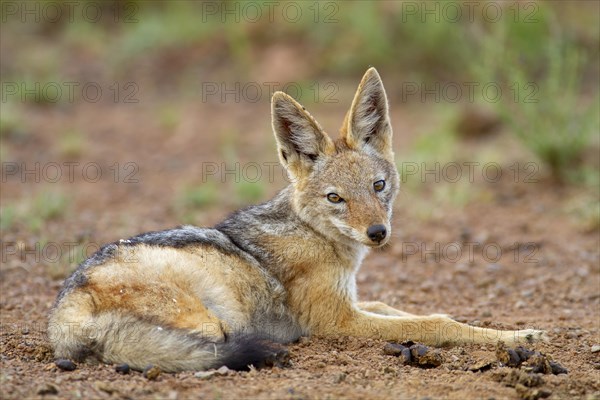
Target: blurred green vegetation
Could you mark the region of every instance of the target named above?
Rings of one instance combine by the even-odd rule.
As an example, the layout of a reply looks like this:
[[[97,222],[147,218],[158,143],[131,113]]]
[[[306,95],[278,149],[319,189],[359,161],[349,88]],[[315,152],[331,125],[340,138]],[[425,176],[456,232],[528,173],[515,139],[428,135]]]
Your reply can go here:
[[[589,66],[598,67],[594,61],[595,55],[577,43],[577,38],[560,23],[560,17],[548,9],[542,8],[538,22],[534,24],[517,24],[511,21],[492,26],[488,34],[481,39],[480,47],[484,62],[472,66],[475,75],[481,81],[500,82],[502,89],[512,97],[496,104],[496,109],[522,143],[548,167],[552,177],[561,182],[567,181],[589,183],[591,171],[585,165],[587,152],[592,145],[597,147],[600,133],[600,99],[597,83],[585,78]],[[598,182],[598,173],[590,180]],[[540,39],[536,42],[526,39],[532,37]]]
[[[46,190],[37,194],[27,205],[27,210],[23,214],[26,223],[31,231],[36,232],[40,231],[47,220],[58,219],[64,216],[68,210],[69,200],[67,196],[62,192],[54,190]]]
[[[58,146],[60,154],[64,157],[68,159],[77,159],[82,155],[85,145],[84,141],[85,135],[81,132],[74,130],[68,130],[62,133],[58,141]]]
[[[107,82],[134,80],[147,94],[168,97],[192,93],[199,98],[198,81],[216,80],[252,81],[257,76],[267,79],[262,70],[277,67],[278,53],[292,51],[278,68],[298,70],[299,87],[307,88],[313,80],[334,80],[338,83],[355,82],[368,66],[375,65],[384,77],[390,98],[403,98],[406,81],[424,85],[473,82],[498,84],[504,94],[498,102],[485,98],[478,89],[474,101],[483,104],[498,114],[523,145],[544,164],[555,180],[598,184],[598,159],[590,150],[599,146],[598,96],[600,55],[599,3],[586,1],[552,2],[531,1],[421,2],[382,1],[270,2],[129,1],[125,2],[90,2],[100,9],[101,18],[96,21],[83,11],[87,2],[60,2],[64,15],[57,22],[10,13],[3,7],[3,51],[11,54],[0,63],[3,82],[25,83],[28,88],[36,82],[95,81]],[[54,102],[55,94],[42,86],[38,94],[25,96],[26,105],[32,107],[64,105],[67,95]],[[178,126],[179,116],[172,108],[165,108],[158,117],[164,131],[173,131]],[[3,115],[0,133],[5,137],[21,131],[21,118]],[[3,108],[24,97],[20,86],[3,104]],[[443,158],[448,150],[442,145],[430,149],[430,157]],[[77,153],[78,144],[66,137],[65,154]],[[425,103],[422,96],[415,96],[409,101]],[[464,93],[458,102],[470,102]],[[37,2],[41,11],[47,2]],[[245,188],[242,193],[260,190]],[[445,102],[455,112],[454,103]]]
[[[17,215],[17,210],[15,206],[11,204],[11,205],[4,206],[0,207],[0,231],[7,231],[12,227],[15,222]]]
[[[24,119],[17,107],[11,104],[5,104],[2,106],[3,112],[0,113],[0,139],[5,139],[18,140],[26,136],[25,132]]]
[[[160,126],[163,131],[168,135],[172,134],[176,130],[180,123],[181,119],[181,112],[171,105],[169,105],[161,109],[158,116]]]
[[[48,221],[61,219],[68,214],[70,203],[69,199],[66,194],[59,190],[45,188],[33,196],[18,203],[12,203],[4,202],[0,208],[0,231],[8,231],[16,224],[22,224],[31,232],[39,233]]]
[[[479,76],[471,72],[479,67],[492,68],[488,47],[510,49],[529,70],[541,74],[547,69],[547,47],[565,46],[590,55],[583,72],[587,78],[597,80],[599,29],[596,5],[585,2],[473,2],[469,5],[463,2],[331,1],[321,3],[307,2],[232,1],[220,2],[175,1],[165,2],[132,1],[122,2],[90,2],[101,11],[97,22],[83,11],[87,2],[78,2],[77,8],[66,0],[51,3],[63,5],[63,16],[53,23],[44,17],[44,2],[40,2],[41,21],[35,21],[33,16],[5,15],[4,33],[9,33],[15,41],[15,55],[3,65],[3,78],[47,82],[49,77],[60,78],[78,67],[65,68],[74,61],[86,61],[87,66],[100,61],[99,69],[86,74],[102,73],[115,78],[133,71],[154,74],[153,78],[172,82],[187,77],[186,70],[204,72],[208,67],[247,78],[270,47],[287,46],[298,49],[303,57],[297,64],[308,64],[310,76],[329,75],[354,79],[370,64],[392,76],[452,81]],[[491,39],[500,28],[506,31],[506,41],[502,43]],[[28,51],[19,50],[27,44]]]
[[[76,268],[88,256],[85,252],[89,244],[80,243],[75,246],[69,246],[67,250],[63,252],[57,262],[49,262],[47,266],[47,272],[50,278],[57,280],[64,279],[70,275]],[[41,242],[41,247],[44,248],[44,242]]]

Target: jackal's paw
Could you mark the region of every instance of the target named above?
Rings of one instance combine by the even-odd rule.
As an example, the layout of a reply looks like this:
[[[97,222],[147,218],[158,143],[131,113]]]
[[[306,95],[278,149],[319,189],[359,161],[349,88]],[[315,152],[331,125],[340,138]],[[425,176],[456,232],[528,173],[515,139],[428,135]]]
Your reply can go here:
[[[514,343],[530,343],[542,341],[546,342],[550,341],[545,331],[532,329],[525,329],[523,330],[514,331]]]

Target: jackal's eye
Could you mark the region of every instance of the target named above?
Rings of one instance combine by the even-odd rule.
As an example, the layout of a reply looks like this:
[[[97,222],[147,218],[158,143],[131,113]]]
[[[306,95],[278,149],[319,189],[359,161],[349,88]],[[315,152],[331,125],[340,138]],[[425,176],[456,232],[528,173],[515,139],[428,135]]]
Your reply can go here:
[[[332,203],[340,203],[344,201],[338,194],[334,193],[331,193],[327,194],[327,199]]]
[[[380,181],[376,181],[373,185],[375,191],[379,192],[383,190],[385,188],[386,184],[384,180],[378,180]]]

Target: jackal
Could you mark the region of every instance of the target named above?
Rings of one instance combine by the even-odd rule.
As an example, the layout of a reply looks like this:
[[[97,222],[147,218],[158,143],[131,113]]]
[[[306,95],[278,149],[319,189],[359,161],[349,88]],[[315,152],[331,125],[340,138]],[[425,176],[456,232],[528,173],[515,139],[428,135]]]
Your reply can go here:
[[[57,358],[110,363],[126,363],[139,370],[151,363],[165,371],[200,370],[226,365],[232,368],[244,368],[272,356],[274,349],[268,344],[292,342],[303,335],[370,337],[394,341],[412,340],[434,345],[530,341],[542,339],[545,333],[536,330],[502,331],[474,327],[457,322],[442,314],[418,316],[401,311],[379,302],[361,302],[357,301],[356,274],[369,249],[384,246],[390,238],[392,205],[399,189],[399,179],[395,164],[387,97],[379,73],[372,67],[364,75],[341,128],[340,137],[334,141],[302,106],[285,93],[275,92],[272,98],[272,124],[278,147],[278,155],[292,182],[269,202],[237,211],[212,229],[186,226],[164,231],[147,233],[106,245],[88,259],[66,280],[50,315],[48,333]]]

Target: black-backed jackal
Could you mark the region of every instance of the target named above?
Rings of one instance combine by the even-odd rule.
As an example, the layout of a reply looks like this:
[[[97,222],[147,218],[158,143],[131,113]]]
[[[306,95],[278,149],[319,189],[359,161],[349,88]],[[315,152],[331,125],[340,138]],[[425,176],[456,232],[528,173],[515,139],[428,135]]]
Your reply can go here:
[[[57,358],[123,363],[139,370],[152,363],[165,371],[196,370],[227,365],[232,368],[243,368],[273,354],[266,340],[283,343],[293,341],[302,335],[356,336],[398,341],[412,340],[435,345],[468,343],[514,342],[543,339],[543,332],[534,330],[503,331],[467,326],[440,314],[416,316],[377,302],[360,302],[357,298],[355,275],[369,249],[383,246],[390,239],[392,206],[399,188],[398,174],[395,166],[387,98],[378,72],[371,67],[364,75],[342,126],[340,137],[334,141],[302,106],[285,93],[277,92],[272,96],[272,123],[278,146],[278,155],[292,182],[269,202],[238,211],[213,228],[185,226],[170,230],[148,233],[106,245],[84,263],[66,280],[50,316],[49,336]]]

